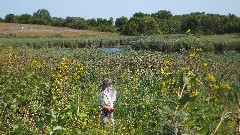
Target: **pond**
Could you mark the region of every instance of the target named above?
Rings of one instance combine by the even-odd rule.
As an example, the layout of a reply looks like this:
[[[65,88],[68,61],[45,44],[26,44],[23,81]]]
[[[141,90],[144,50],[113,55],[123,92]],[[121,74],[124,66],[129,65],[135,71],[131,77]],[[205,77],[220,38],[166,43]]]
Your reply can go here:
[[[119,52],[124,51],[122,49],[118,48],[100,48],[100,50],[107,52]]]
[[[98,48],[102,51],[107,52],[118,52],[127,51],[131,50],[131,46],[129,45],[123,45],[125,46],[120,46],[108,47]]]

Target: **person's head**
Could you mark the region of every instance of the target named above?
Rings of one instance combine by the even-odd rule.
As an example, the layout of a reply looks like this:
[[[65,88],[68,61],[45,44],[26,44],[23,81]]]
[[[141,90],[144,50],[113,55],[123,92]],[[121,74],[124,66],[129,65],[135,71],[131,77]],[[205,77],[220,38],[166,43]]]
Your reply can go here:
[[[105,78],[102,82],[102,86],[101,84],[102,89],[104,89],[110,86],[112,83],[111,79],[107,78]]]

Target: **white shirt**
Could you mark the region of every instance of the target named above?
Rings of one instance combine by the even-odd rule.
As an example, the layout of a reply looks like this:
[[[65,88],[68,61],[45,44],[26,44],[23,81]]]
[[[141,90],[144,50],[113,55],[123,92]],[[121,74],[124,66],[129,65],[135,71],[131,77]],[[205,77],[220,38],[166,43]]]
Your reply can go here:
[[[116,99],[116,90],[111,86],[108,87],[104,90],[99,93],[98,97],[98,101],[100,106],[108,106],[113,107],[113,105]]]

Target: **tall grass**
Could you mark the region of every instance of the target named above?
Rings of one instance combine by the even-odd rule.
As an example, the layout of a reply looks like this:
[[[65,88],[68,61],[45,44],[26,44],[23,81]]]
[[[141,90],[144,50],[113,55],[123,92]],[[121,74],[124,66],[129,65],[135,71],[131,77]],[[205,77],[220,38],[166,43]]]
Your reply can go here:
[[[209,36],[203,35],[175,35],[153,36],[119,36],[91,37],[85,38],[87,37],[77,38],[0,38],[4,43],[10,45],[17,47],[21,47],[42,48],[89,48],[110,47],[114,47],[119,46],[130,45],[132,49],[137,50],[146,50],[166,52],[179,52],[191,50],[193,48],[198,48],[205,52],[218,52],[231,51],[235,51],[239,52],[240,44],[240,35],[213,35]]]

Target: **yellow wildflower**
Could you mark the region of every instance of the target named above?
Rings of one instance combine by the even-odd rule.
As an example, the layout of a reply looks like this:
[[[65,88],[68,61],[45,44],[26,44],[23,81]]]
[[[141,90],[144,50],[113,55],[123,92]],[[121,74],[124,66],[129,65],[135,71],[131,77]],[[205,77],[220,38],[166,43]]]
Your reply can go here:
[[[197,52],[201,52],[202,50],[202,48],[197,48],[196,50]]]
[[[197,90],[196,91],[192,91],[192,96],[197,96],[199,93]]]
[[[164,64],[169,64],[171,62],[167,60],[166,61],[165,59]]]
[[[203,63],[203,67],[207,67],[209,65],[207,63]]]
[[[80,67],[79,70],[80,73],[83,73],[84,71],[84,67]]]
[[[190,70],[186,73],[190,76],[194,76],[194,73]]]
[[[216,90],[220,88],[218,85],[214,84],[209,84],[210,87],[214,90]]]
[[[231,90],[232,89],[230,85],[230,84],[223,82],[221,82],[220,85],[220,87],[224,89]]]
[[[189,57],[194,57],[195,55],[195,53],[191,53],[190,52]]]
[[[136,75],[139,75],[140,71],[138,68],[135,72]]]
[[[132,90],[135,90],[137,88],[134,84],[132,87]]]
[[[103,68],[99,68],[99,72],[103,72]]]
[[[164,74],[165,73],[163,68],[161,68],[161,74]]]
[[[175,84],[177,81],[174,79],[172,79],[172,84]]]
[[[77,63],[77,69],[76,69],[78,73],[83,73],[84,71],[84,67],[79,63]]]
[[[162,84],[162,88],[163,90],[166,86],[166,84],[163,80]]]
[[[38,62],[35,58],[32,62],[33,65],[37,64]]]
[[[206,77],[208,81],[212,82],[216,82],[216,80],[214,76],[210,74],[206,74],[208,75]]]
[[[25,71],[25,67],[24,66],[20,69],[23,71]]]
[[[191,30],[189,28],[186,32],[186,34],[190,34],[191,32]]]

